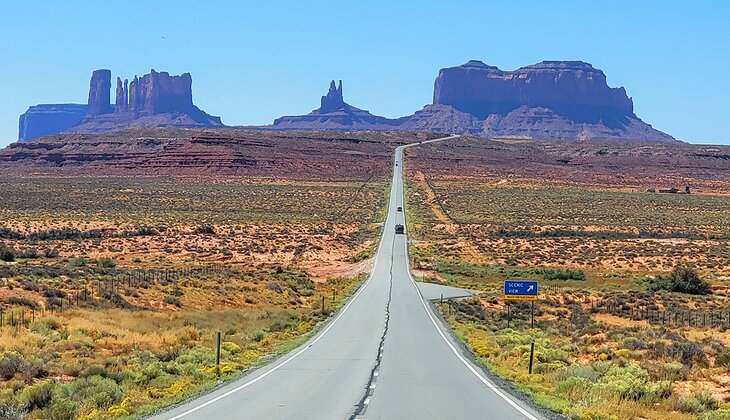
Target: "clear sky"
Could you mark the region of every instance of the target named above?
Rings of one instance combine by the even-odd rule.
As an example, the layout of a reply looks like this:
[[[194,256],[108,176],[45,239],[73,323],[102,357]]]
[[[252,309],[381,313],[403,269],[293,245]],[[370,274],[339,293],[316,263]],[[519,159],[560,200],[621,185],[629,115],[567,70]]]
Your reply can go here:
[[[154,70],[192,74],[194,102],[208,113],[221,116],[225,124],[270,124],[276,116],[304,114],[319,106],[319,97],[326,91],[330,79],[343,79],[346,102],[386,117],[407,116],[432,100],[433,82],[440,68],[458,65],[475,58],[508,71],[544,60],[584,60],[605,71],[610,87],[624,86],[633,98],[637,115],[653,126],[683,140],[698,143],[730,143],[730,2],[722,1],[468,1],[227,1],[29,1],[10,0],[0,4],[0,148],[17,139],[18,116],[30,106],[40,103],[85,103],[92,69],[111,68],[113,77],[129,78]]]

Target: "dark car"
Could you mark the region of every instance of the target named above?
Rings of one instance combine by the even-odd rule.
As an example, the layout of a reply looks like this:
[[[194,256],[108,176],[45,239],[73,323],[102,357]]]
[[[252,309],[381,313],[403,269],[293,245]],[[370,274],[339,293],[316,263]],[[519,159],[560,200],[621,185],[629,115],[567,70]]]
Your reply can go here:
[[[397,211],[400,212],[402,212],[403,211],[402,207],[397,207]]]
[[[398,234],[404,234],[404,226],[401,224],[396,224],[395,227],[395,233]]]

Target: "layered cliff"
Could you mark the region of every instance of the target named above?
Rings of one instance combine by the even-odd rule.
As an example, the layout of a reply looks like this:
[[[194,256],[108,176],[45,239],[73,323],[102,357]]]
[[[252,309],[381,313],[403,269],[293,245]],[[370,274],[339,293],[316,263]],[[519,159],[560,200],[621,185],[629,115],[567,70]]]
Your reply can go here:
[[[434,83],[433,105],[429,105],[404,120],[401,128],[411,130],[431,129],[448,132],[470,133],[488,137],[514,137],[551,140],[613,140],[675,142],[674,138],[651,127],[634,114],[633,103],[623,87],[613,88],[608,86],[605,74],[588,63],[577,61],[547,61],[510,71],[504,71],[474,59],[460,66],[441,69]]]
[[[18,140],[25,141],[62,132],[70,129],[79,123],[87,113],[87,105],[81,104],[39,104],[41,105],[32,106],[23,114],[19,117],[19,131]]]
[[[129,127],[224,127],[219,117],[208,115],[193,104],[192,95],[192,79],[191,74],[171,75],[167,72],[156,72],[154,69],[140,78],[135,75],[131,81],[117,77],[115,93],[115,106],[110,105],[111,73],[108,69],[94,71],[90,84],[89,101],[89,112],[83,120],[68,131],[84,133],[94,133],[121,129]]]
[[[115,105],[111,105],[112,74],[107,68],[93,71],[89,86],[88,104],[53,104],[30,107],[28,111],[19,118],[19,140],[24,141],[39,137],[66,132],[95,133],[123,129],[129,127],[224,127],[219,117],[209,115],[194,105],[192,98],[192,78],[190,74],[172,75],[166,72],[157,72],[153,70],[140,78],[136,76],[130,81],[117,77],[115,93]]]

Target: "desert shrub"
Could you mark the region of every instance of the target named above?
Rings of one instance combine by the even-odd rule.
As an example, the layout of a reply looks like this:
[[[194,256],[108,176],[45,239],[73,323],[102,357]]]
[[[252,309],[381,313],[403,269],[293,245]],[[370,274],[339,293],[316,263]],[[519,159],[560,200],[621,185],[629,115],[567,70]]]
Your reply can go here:
[[[726,408],[721,409],[712,411],[712,412],[700,414],[698,417],[698,420],[730,420],[730,409]]]
[[[174,296],[166,296],[163,301],[164,303],[173,305],[178,307],[182,307],[182,303],[179,298],[178,298]]]
[[[61,329],[62,325],[60,321],[56,318],[50,317],[43,317],[45,318],[37,319],[31,326],[31,330],[43,334],[47,334],[51,331],[56,331]]]
[[[25,259],[35,259],[39,258],[39,254],[36,248],[28,248],[26,249],[22,249],[15,251],[15,256],[16,258]]]
[[[591,386],[590,382],[586,379],[582,377],[568,377],[561,381],[556,384],[555,389],[556,393],[560,395],[565,395],[568,399],[572,400],[576,400],[578,395],[580,395],[587,389]]]
[[[232,342],[225,341],[221,343],[221,349],[231,354],[236,354],[240,352],[241,351],[241,347],[236,344]]]
[[[216,234],[214,227],[210,225],[201,225],[203,226],[199,226],[195,229],[195,233],[200,234],[209,234],[213,235]]]
[[[578,329],[582,329],[588,326],[591,320],[590,317],[580,305],[575,305],[571,308],[572,310],[570,319],[572,324]]]
[[[674,391],[674,383],[669,380],[663,380],[656,382],[652,383],[650,387],[653,397],[661,399],[665,399],[670,397]]]
[[[13,378],[17,373],[21,372],[26,362],[25,361],[20,354],[14,352],[4,353],[0,360],[0,377],[5,380],[9,380]]]
[[[622,347],[626,349],[633,350],[640,350],[646,348],[646,344],[643,341],[636,337],[626,337],[622,342]]]
[[[136,231],[130,233],[131,236],[154,236],[158,235],[158,231],[151,227],[149,227],[143,226],[136,229]]]
[[[700,277],[695,269],[687,267],[675,267],[673,271],[668,276],[657,276],[653,281],[648,284],[648,288],[655,291],[662,290],[673,292],[678,292],[697,295],[706,295],[712,293],[709,283]]]
[[[671,350],[675,357],[678,356],[681,361],[686,364],[694,364],[703,366],[707,366],[709,363],[705,352],[701,344],[688,341],[686,342],[678,343],[674,343]]]
[[[283,288],[277,283],[270,283],[266,286],[268,290],[277,291],[275,292],[281,293],[283,292]]]
[[[8,262],[12,262],[15,261],[15,254],[13,250],[9,248],[4,246],[0,246],[0,261]]]
[[[566,367],[558,372],[558,380],[564,381],[570,378],[580,378],[585,379],[589,381],[594,382],[599,378],[601,374],[595,370],[592,366],[579,366],[570,366]]]
[[[629,364],[628,366],[622,367],[615,365],[611,366],[608,370],[599,380],[596,384],[597,389],[603,392],[608,392],[618,396],[623,399],[632,400],[636,401],[650,395],[651,389],[648,372],[635,364]]]
[[[105,409],[114,404],[120,402],[124,394],[122,389],[114,380],[98,376],[93,376],[86,378],[79,378],[72,382],[61,387],[60,392],[61,396],[82,404],[85,403],[90,403],[97,408],[101,409]]]
[[[730,352],[723,352],[725,353],[718,354],[716,357],[715,362],[715,366],[724,368],[726,370],[730,370]]]
[[[672,408],[677,411],[697,414],[706,411],[714,410],[718,408],[718,401],[707,391],[696,390],[690,395],[678,397],[672,404]]]
[[[681,380],[686,379],[686,370],[683,364],[679,362],[674,361],[664,364],[661,369],[660,376],[661,377],[668,380]]]
[[[96,263],[97,267],[102,268],[115,268],[117,265],[115,261],[113,259],[104,257],[106,258],[99,258]]]
[[[265,333],[259,329],[252,334],[252,340],[256,342],[260,342],[261,341],[265,338]]]
[[[31,385],[23,389],[20,396],[20,399],[26,407],[28,411],[45,408],[51,401],[53,397],[53,391],[55,386],[55,382],[51,380],[46,380],[46,381]]]
[[[38,413],[38,418],[50,420],[72,420],[77,418],[77,405],[72,401],[68,399],[55,396],[50,403],[50,405]]]
[[[542,276],[544,280],[551,281],[551,280],[562,281],[582,281],[586,280],[586,274],[582,270],[576,269],[567,269],[545,268],[539,268],[535,270],[535,274]]]
[[[46,288],[43,292],[43,296],[47,298],[64,298],[68,295],[63,291],[58,289],[52,288]]]
[[[45,250],[44,248],[43,255],[47,258],[55,258],[59,256],[59,250],[55,248],[46,248]]]
[[[68,262],[69,266],[74,267],[82,267],[86,266],[87,260],[84,258],[72,258],[68,260]]]
[[[5,299],[7,304],[12,305],[24,306],[34,310],[38,308],[38,304],[29,299],[15,296],[11,296]]]
[[[107,377],[108,374],[106,369],[102,366],[97,364],[92,364],[84,369],[81,373],[80,377],[89,377],[94,376]]]
[[[25,408],[22,404],[11,401],[2,401],[0,404],[0,419],[7,420],[23,420],[27,417]]]

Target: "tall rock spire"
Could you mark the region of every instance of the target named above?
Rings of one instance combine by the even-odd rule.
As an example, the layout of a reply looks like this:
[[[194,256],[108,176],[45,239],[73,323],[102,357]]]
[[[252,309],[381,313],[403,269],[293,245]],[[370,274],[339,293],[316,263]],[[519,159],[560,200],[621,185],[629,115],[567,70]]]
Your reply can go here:
[[[88,101],[88,115],[98,115],[112,112],[112,108],[110,104],[111,75],[111,71],[107,69],[100,69],[94,71],[91,78]]]
[[[333,79],[330,84],[329,90],[327,95],[321,97],[321,106],[319,110],[322,113],[326,113],[345,108],[346,106],[343,98],[342,85],[342,80],[339,81],[339,86],[336,85]]]
[[[126,97],[124,87],[121,78],[117,77],[116,95],[116,99],[115,104],[116,102],[115,112],[121,112],[126,111]]]

